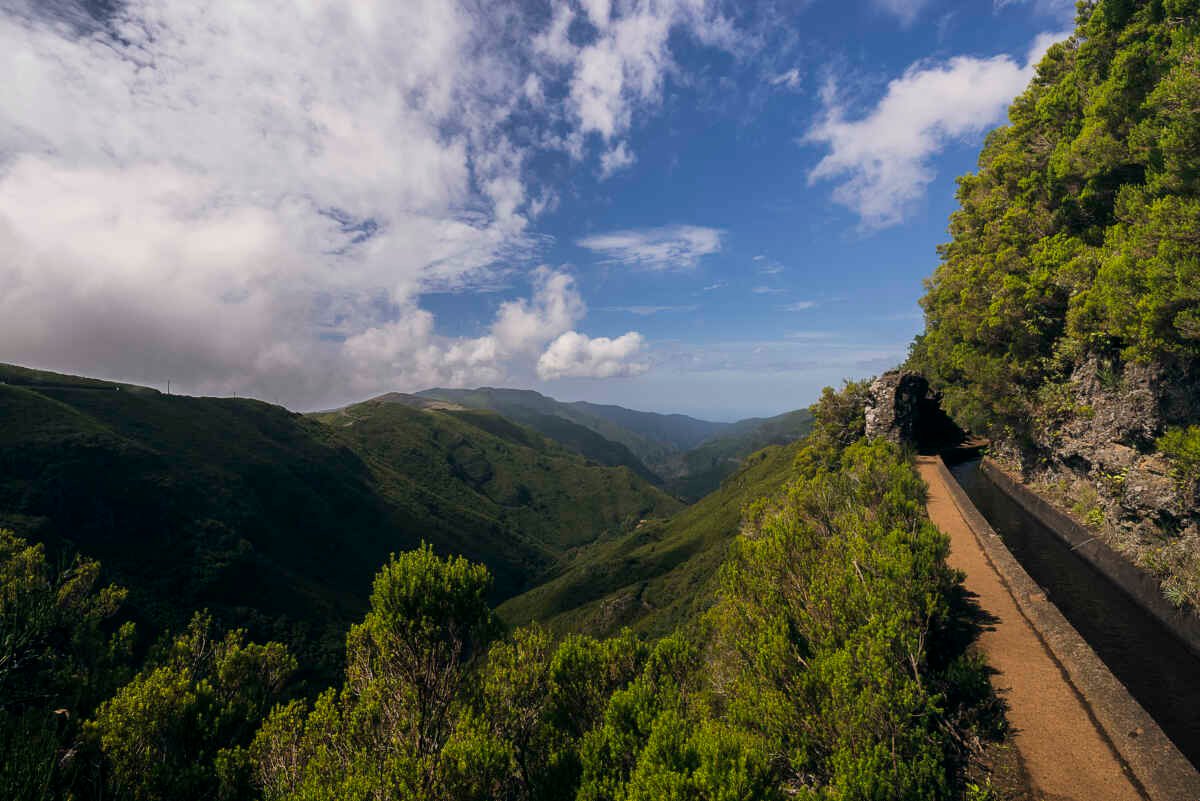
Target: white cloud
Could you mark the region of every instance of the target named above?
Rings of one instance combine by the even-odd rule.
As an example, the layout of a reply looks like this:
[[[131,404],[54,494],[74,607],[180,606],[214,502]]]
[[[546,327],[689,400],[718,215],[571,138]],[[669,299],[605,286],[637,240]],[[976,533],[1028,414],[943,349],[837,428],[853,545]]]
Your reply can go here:
[[[622,141],[601,156],[600,165],[601,178],[606,179],[616,172],[629,167],[635,163],[636,158],[625,141]]]
[[[492,337],[496,338],[501,354],[515,354],[540,349],[547,342],[576,324],[587,311],[572,278],[564,273],[541,268],[537,271],[535,293],[531,303],[522,299],[503,303],[492,327]]]
[[[584,304],[556,278],[535,275],[534,298],[503,306],[490,334],[478,339],[446,339],[417,301],[423,291],[469,289],[527,269],[537,251],[528,223],[557,198],[526,169],[536,146],[595,133],[607,139],[600,171],[626,167],[635,157],[620,137],[637,110],[655,103],[670,62],[669,31],[681,26],[702,42],[720,43],[723,23],[702,0],[658,2],[614,15],[604,2],[588,2],[587,15],[604,32],[584,47],[568,37],[574,13],[561,3],[543,31],[512,37],[512,9],[451,0],[304,0],[228,3],[215,0],[127,0],[98,20],[81,3],[0,2],[0,70],[8,77],[0,109],[0,359],[142,382],[166,379],[195,392],[255,394],[300,406],[324,405],[350,392],[399,389],[533,369],[538,349],[579,322]],[[568,93],[574,111],[558,112],[552,91]]]
[[[608,311],[617,311],[624,312],[640,316],[649,316],[665,312],[690,312],[699,309],[697,305],[634,305],[628,306],[605,307],[603,310]]]
[[[717,290],[727,286],[727,282],[723,281],[719,281],[712,284],[706,286],[702,288],[702,291],[709,292]]]
[[[816,301],[797,301],[781,307],[782,310],[789,311],[802,311],[814,308],[818,305]]]
[[[675,225],[656,228],[625,230],[590,236],[578,241],[578,245],[602,256],[609,262],[653,270],[687,269],[694,267],[701,257],[718,252],[721,248],[723,232],[719,229],[688,225]]]
[[[354,369],[351,385],[362,393],[390,381],[413,386],[449,385],[460,386],[499,382],[510,376],[512,368],[524,365],[532,372],[542,348],[578,323],[587,312],[573,280],[568,274],[543,267],[534,272],[534,292],[531,300],[521,299],[505,302],[500,307],[487,335],[476,338],[448,338],[435,335],[432,314],[414,307],[404,309],[396,319],[369,329],[345,340],[343,350]]]
[[[642,336],[636,332],[630,332],[616,338],[599,337],[593,338],[575,331],[569,331],[556,338],[538,360],[537,369],[539,377],[545,380],[560,378],[606,378],[637,375],[646,371],[648,364],[635,360],[645,345]]]
[[[779,294],[786,291],[780,288],[761,285],[752,287],[751,292],[758,294]]]
[[[929,161],[953,142],[977,136],[1002,121],[1008,104],[1024,89],[1033,76],[1034,66],[1051,43],[1067,34],[1043,34],[1037,38],[1024,65],[1004,54],[987,59],[959,56],[942,63],[919,62],[889,84],[885,95],[864,117],[849,120],[834,91],[823,93],[824,115],[804,136],[804,141],[826,146],[829,151],[809,174],[809,182],[839,180],[833,199],[856,212],[866,228],[878,228],[899,223],[936,175]]]
[[[793,68],[782,73],[770,77],[768,81],[769,84],[776,87],[782,87],[793,91],[799,88],[802,84],[802,80],[800,72],[798,68]]]
[[[1069,23],[1074,19],[1076,11],[1076,0],[994,0],[994,6],[998,11],[1011,6],[1031,5],[1036,13],[1055,18],[1064,23]]]
[[[566,109],[573,129],[562,142],[576,157],[582,156],[584,138],[595,134],[606,144],[628,133],[635,109],[660,101],[665,77],[676,68],[670,48],[670,35],[675,29],[688,34],[704,45],[732,48],[738,39],[731,21],[712,8],[709,0],[665,0],[620,4],[620,14],[609,0],[585,0],[583,17],[595,28],[595,35],[578,44],[570,38],[571,25],[578,17],[568,0],[555,0],[551,26],[535,40],[535,51],[567,74]]]
[[[874,0],[874,5],[878,8],[897,17],[904,26],[910,25],[928,4],[929,0]]]

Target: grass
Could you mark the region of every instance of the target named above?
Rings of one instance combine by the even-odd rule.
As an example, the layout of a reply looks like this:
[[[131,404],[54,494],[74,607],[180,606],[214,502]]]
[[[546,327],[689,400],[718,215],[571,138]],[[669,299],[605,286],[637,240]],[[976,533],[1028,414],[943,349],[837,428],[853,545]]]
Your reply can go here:
[[[712,582],[731,542],[738,533],[746,505],[777,491],[789,478],[798,443],[786,446],[771,446],[747,458],[742,466],[715,492],[669,519],[648,519],[620,539],[601,541],[569,556],[559,574],[539,586],[502,604],[498,611],[505,622],[515,625],[538,619],[557,631],[585,631],[598,636],[616,631],[627,625],[649,634],[665,634],[711,601]]]

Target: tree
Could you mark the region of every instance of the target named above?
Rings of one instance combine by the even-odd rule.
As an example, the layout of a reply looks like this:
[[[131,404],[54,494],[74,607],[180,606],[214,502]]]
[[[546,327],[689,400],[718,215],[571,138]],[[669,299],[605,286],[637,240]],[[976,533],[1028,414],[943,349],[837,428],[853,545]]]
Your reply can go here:
[[[315,799],[366,798],[432,799],[444,796],[445,748],[464,708],[463,700],[476,663],[498,627],[486,599],[492,580],[486,568],[461,557],[442,559],[427,544],[418,549],[391,558],[375,577],[369,613],[348,634],[346,680],[341,689],[324,692],[310,712],[295,705],[277,709],[256,739],[252,751],[256,773],[268,799],[302,797]]]
[[[246,644],[244,630],[235,630],[219,637],[209,615],[196,614],[184,633],[176,638],[158,664],[147,667],[100,707],[86,726],[111,766],[111,784],[116,794],[147,801],[220,798],[235,799],[252,797],[243,747],[248,744],[271,705],[278,699],[297,664],[281,643]]]
[[[117,586],[98,586],[100,563],[76,556],[64,570],[52,569],[41,545],[31,545],[11,532],[0,528],[0,784],[13,800],[47,798],[70,783],[78,765],[73,756],[79,721],[110,688],[133,639],[132,623],[111,630],[109,623],[127,594]]]

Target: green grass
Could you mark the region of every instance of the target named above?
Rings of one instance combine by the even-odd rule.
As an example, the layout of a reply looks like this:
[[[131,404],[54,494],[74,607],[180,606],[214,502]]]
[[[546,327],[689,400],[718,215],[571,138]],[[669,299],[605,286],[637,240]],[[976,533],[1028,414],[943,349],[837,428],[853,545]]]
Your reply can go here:
[[[583,548],[569,557],[559,575],[500,606],[498,612],[506,622],[515,625],[538,619],[557,631],[584,631],[598,636],[616,631],[627,625],[652,635],[667,633],[710,602],[714,577],[741,525],[744,507],[777,491],[792,475],[792,462],[800,445],[796,443],[785,446],[771,446],[747,458],[735,474],[729,477],[718,490],[669,519],[647,519],[626,536]]]

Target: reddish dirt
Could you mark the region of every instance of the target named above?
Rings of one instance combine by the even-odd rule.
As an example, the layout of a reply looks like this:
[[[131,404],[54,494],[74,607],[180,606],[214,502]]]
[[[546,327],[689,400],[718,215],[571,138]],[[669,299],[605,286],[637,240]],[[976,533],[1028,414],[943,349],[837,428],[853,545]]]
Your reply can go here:
[[[952,500],[931,457],[922,457],[917,465],[929,488],[928,512],[933,523],[949,536],[951,542],[950,565],[965,574],[965,588],[995,621],[985,626],[977,643],[995,672],[991,680],[997,693],[1007,704],[1007,717],[1017,751],[1028,774],[1034,797],[1046,801],[1141,801],[1144,797],[1127,774],[1127,769],[1089,713],[1085,703],[1060,666],[1024,615]]]

